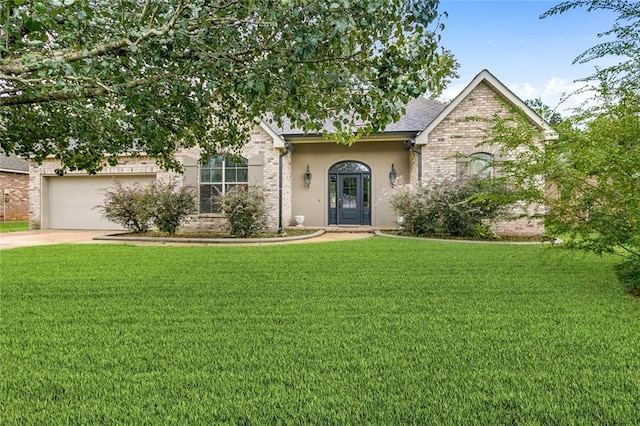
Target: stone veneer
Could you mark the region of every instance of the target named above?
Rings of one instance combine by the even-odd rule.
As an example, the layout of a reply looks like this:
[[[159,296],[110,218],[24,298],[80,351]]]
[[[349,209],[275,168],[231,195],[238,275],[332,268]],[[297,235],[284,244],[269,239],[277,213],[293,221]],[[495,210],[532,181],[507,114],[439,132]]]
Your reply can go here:
[[[27,221],[29,217],[29,176],[27,173],[7,172],[2,171],[0,174],[0,200],[0,221]]]

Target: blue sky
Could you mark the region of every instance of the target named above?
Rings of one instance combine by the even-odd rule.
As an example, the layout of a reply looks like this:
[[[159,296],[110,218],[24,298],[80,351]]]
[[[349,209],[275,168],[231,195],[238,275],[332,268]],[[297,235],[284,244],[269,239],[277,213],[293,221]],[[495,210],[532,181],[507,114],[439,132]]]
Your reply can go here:
[[[562,94],[572,92],[582,85],[574,80],[590,75],[594,70],[594,64],[572,64],[573,59],[587,49],[603,41],[596,35],[611,28],[616,17],[613,13],[602,11],[587,12],[583,9],[576,9],[541,20],[538,16],[561,1],[540,1],[505,0],[501,1],[441,0],[439,10],[448,12],[448,18],[444,18],[445,29],[442,34],[442,46],[452,51],[460,64],[459,72],[460,78],[453,81],[443,94],[442,99],[448,100],[454,97],[483,69],[487,69],[523,100],[539,97],[548,105],[562,112],[579,104],[586,96],[574,96],[558,106]]]

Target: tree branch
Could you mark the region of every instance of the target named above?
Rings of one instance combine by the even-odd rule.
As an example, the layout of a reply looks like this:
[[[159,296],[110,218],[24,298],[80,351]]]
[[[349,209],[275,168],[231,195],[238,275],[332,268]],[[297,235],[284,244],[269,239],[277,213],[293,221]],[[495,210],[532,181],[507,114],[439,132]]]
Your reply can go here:
[[[51,58],[44,58],[38,63],[27,66],[20,64],[0,64],[0,71],[5,74],[10,75],[20,75],[30,73],[45,68],[49,59],[63,63],[71,63],[88,58],[100,56],[116,51],[125,47],[135,46],[148,39],[164,35],[168,33],[175,25],[179,17],[185,9],[184,0],[181,0],[175,12],[167,23],[159,28],[152,28],[145,31],[134,41],[126,37],[112,42],[99,44],[90,50],[75,51],[66,53],[54,53]]]
[[[145,85],[151,82],[149,79],[138,79],[113,87],[109,87],[101,83],[96,83],[96,87],[87,88],[85,91],[57,92],[33,96],[27,96],[23,95],[19,96],[0,97],[0,107],[35,104],[48,102],[61,101],[73,99],[83,99],[99,97],[119,89],[129,89]]]

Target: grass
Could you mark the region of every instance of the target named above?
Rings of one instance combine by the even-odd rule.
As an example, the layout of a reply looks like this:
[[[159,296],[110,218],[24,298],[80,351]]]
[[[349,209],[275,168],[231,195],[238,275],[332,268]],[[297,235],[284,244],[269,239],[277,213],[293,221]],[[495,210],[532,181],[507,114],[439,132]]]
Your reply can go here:
[[[445,243],[374,238],[357,241],[300,245],[239,247],[151,247],[108,245],[65,245],[7,250],[1,253],[0,304],[0,424],[209,424],[232,423],[400,424],[421,423],[452,424],[635,424],[640,417],[640,301],[625,294],[612,272],[613,259],[579,255],[538,246]]]
[[[24,221],[22,222],[0,222],[0,233],[7,232],[11,232],[26,231],[29,229],[28,222]]]

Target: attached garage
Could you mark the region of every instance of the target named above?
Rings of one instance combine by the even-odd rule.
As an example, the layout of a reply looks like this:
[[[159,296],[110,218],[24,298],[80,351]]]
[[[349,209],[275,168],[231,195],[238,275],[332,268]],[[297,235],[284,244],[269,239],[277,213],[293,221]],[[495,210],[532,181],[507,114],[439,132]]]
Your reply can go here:
[[[126,185],[138,182],[144,184],[155,180],[155,175],[123,175],[111,176],[107,175],[93,176],[79,176],[67,175],[62,177],[50,176],[43,177],[42,206],[42,228],[47,229],[73,229],[118,230],[123,228],[102,218],[101,211],[96,207],[104,202],[104,190],[113,186],[115,179]]]

